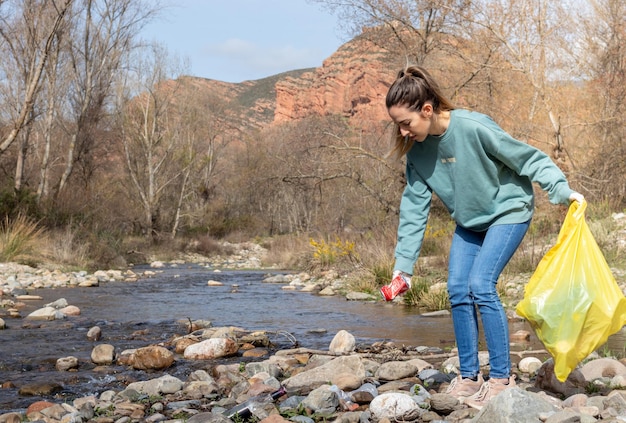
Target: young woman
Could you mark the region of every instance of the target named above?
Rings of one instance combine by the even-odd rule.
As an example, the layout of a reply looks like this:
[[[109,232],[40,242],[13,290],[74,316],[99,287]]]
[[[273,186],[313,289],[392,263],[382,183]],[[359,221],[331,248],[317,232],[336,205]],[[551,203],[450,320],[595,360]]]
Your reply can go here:
[[[392,283],[381,290],[387,301],[407,290],[422,245],[433,192],[439,197],[456,223],[450,251],[447,287],[451,305],[453,322],[460,363],[460,373],[449,386],[447,392],[471,406],[479,409],[496,394],[515,384],[511,371],[507,317],[496,290],[496,284],[502,271],[520,244],[530,224],[534,208],[533,181],[546,191],[553,204],[567,204],[571,201],[584,201],[583,196],[570,188],[564,175],[549,157],[538,149],[515,139],[498,126],[489,116],[475,112],[456,108],[442,94],[437,83],[424,68],[410,67],[400,72],[387,93],[386,106],[390,117],[397,126],[397,136],[394,151],[399,157],[406,155],[406,186],[401,200],[397,243],[395,251],[395,268]],[[481,317],[489,354],[489,379],[485,382],[480,372],[478,356],[478,330],[477,309]]]

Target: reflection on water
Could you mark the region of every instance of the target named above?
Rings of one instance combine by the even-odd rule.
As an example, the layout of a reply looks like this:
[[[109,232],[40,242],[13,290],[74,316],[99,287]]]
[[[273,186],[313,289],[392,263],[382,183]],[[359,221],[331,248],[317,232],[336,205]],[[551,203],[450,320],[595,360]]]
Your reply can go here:
[[[383,302],[351,302],[342,297],[322,297],[312,294],[280,289],[283,285],[261,283],[267,273],[262,271],[230,271],[216,272],[200,266],[169,267],[155,277],[131,283],[126,282],[104,283],[100,287],[36,290],[28,293],[41,296],[43,300],[29,302],[22,316],[60,298],[81,309],[81,315],[61,321],[45,322],[31,322],[24,320],[7,320],[8,329],[0,332],[1,345],[0,368],[3,381],[13,381],[16,389],[0,389],[0,410],[17,409],[27,406],[37,399],[20,397],[16,388],[35,381],[53,381],[64,386],[62,394],[67,397],[87,395],[109,389],[122,389],[125,381],[149,379],[160,376],[112,365],[106,372],[98,372],[89,357],[95,344],[87,340],[86,333],[93,325],[101,326],[103,336],[99,343],[109,343],[115,346],[116,352],[166,341],[185,332],[184,321],[201,319],[211,321],[213,326],[238,326],[246,330],[264,330],[276,332],[273,342],[286,348],[291,346],[288,338],[280,335],[280,331],[289,332],[297,339],[299,346],[325,350],[337,332],[343,329],[353,334],[359,343],[369,344],[381,340],[395,341],[398,345],[450,348],[454,346],[454,335],[450,317],[425,318],[415,309]],[[207,368],[212,363],[181,361],[166,372],[184,380],[196,368]],[[79,372],[59,372],[54,369],[57,358],[76,356],[80,361]],[[525,322],[511,323],[511,333],[521,329],[532,331]],[[535,349],[542,347],[533,334],[531,342],[523,347]],[[624,333],[613,340],[621,351],[624,346]],[[207,286],[209,280],[221,281],[224,286]]]

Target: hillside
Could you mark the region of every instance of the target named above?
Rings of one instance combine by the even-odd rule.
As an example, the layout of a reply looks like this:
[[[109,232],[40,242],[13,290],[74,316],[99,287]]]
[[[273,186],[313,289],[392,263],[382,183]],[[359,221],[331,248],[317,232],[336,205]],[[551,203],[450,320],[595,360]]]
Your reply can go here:
[[[318,68],[294,70],[257,80],[232,83],[190,76],[183,77],[179,81],[184,83],[198,95],[214,96],[226,104],[223,116],[229,116],[234,126],[240,129],[259,129],[275,123],[281,123],[304,118],[311,115],[338,114],[348,118],[358,118],[360,122],[370,120],[379,121],[387,118],[384,106],[384,96],[395,73],[386,63],[386,52],[361,36],[344,44]]]

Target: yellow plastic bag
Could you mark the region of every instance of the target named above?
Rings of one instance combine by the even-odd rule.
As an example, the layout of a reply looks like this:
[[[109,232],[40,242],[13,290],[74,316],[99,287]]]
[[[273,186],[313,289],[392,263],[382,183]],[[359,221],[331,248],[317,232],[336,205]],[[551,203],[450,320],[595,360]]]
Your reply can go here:
[[[554,359],[555,365],[554,370],[557,377],[561,382],[565,381],[572,370],[587,356],[607,341],[608,337],[621,329],[626,323],[626,299],[617,284],[604,257],[586,223],[584,213],[587,203],[580,205],[575,200],[570,206],[556,243],[541,260],[526,287],[523,300],[516,306],[516,312],[530,322],[537,335]]]

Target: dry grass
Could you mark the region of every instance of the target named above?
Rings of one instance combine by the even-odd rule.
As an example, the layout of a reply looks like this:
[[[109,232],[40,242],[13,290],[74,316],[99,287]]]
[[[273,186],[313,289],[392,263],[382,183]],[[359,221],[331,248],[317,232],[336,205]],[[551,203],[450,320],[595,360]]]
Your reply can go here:
[[[42,256],[42,239],[45,233],[44,229],[38,226],[37,223],[22,215],[18,215],[15,219],[11,220],[7,217],[0,226],[0,261],[5,262],[16,262],[28,264],[32,264],[37,258]]]
[[[307,267],[307,261],[310,260],[311,250],[308,237],[304,235],[282,235],[264,240],[261,245],[268,250],[266,255],[263,260],[263,265],[287,269],[302,269]]]
[[[63,230],[48,233],[46,245],[46,255],[47,259],[55,263],[74,267],[83,268],[87,267],[89,262],[89,256],[90,248],[87,242],[82,241],[78,230],[73,229],[70,225]]]

